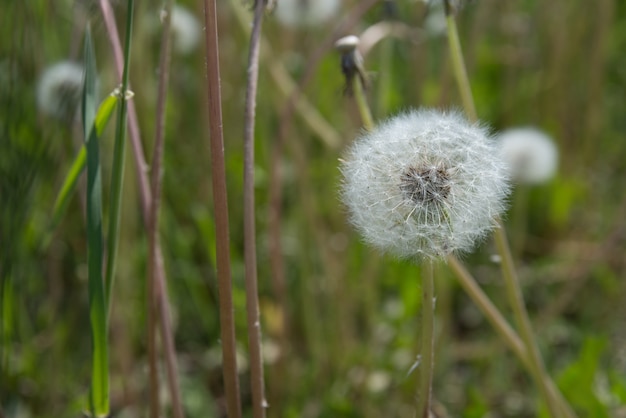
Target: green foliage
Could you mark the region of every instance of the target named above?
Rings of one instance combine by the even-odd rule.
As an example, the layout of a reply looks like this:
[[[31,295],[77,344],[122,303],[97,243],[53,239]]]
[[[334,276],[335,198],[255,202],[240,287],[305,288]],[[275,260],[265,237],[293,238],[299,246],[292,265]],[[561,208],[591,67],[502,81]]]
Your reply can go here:
[[[145,287],[147,243],[139,202],[135,163],[129,151],[121,203],[118,258],[108,325],[102,277],[103,252],[112,187],[100,182],[113,173],[114,134],[104,129],[118,99],[108,96],[98,107],[97,92],[113,90],[119,84],[99,8],[81,10],[84,2],[7,2],[0,14],[0,402],[4,417],[77,417],[90,399],[86,392],[92,378],[92,403],[104,414],[110,391],[111,411],[122,417],[146,415]],[[260,299],[265,345],[269,417],[412,417],[417,374],[406,375],[417,357],[421,295],[419,266],[382,257],[365,246],[348,224],[338,196],[338,158],[362,127],[352,99],[344,96],[337,52],[327,49],[318,63],[310,57],[337,26],[340,16],[320,28],[286,30],[270,13],[262,29],[268,42],[261,47],[275,59],[261,61],[257,129],[257,224]],[[616,0],[598,0],[593,10],[568,0],[511,2],[487,0],[465,3],[457,17],[479,115],[496,131],[519,125],[535,125],[554,135],[560,150],[559,175],[548,184],[530,189],[521,218],[524,236],[515,252],[525,294],[547,368],[581,417],[619,417],[626,402],[623,319],[626,290],[622,226],[624,217],[623,179],[626,154],[623,86],[626,82],[626,4]],[[218,294],[215,279],[215,232],[205,114],[204,47],[200,44],[192,55],[173,55],[166,129],[161,236],[173,313],[183,399],[187,417],[219,416],[223,400],[219,350]],[[441,264],[437,269],[435,398],[450,417],[538,417],[539,394],[528,375]],[[372,84],[367,93],[378,121],[393,112],[417,106],[459,107],[460,102],[448,61],[446,39],[416,31],[382,40],[363,59]],[[242,238],[242,162],[243,90],[248,39],[229,2],[220,2],[220,44],[235,306],[244,410],[249,411]],[[86,101],[84,135],[75,120],[56,120],[36,110],[37,75],[55,60],[79,57],[85,17],[92,20],[99,68],[88,66],[89,94]],[[151,156],[159,49],[159,7],[140,1],[137,11],[130,79],[146,154]],[[282,143],[277,144],[286,99],[269,69],[281,65],[296,83],[310,65],[316,70],[302,97],[323,116],[342,141],[338,149],[327,147],[307,120],[297,111]],[[464,260],[496,305],[508,314],[498,266],[491,261],[493,246],[487,238],[483,246]],[[423,28],[427,9],[419,2],[399,2],[399,20],[411,29]],[[378,4],[349,31],[358,34],[383,18]],[[273,249],[270,217],[279,209],[281,252]],[[278,168],[281,197],[276,208],[269,197]],[[181,2],[202,20],[201,3]],[[97,370],[92,370],[92,344],[88,327],[93,327]],[[277,253],[284,269],[284,283],[273,265]],[[363,2],[343,2],[342,17]],[[125,6],[115,7],[119,23],[127,14]],[[372,382],[382,374],[389,380],[378,388]],[[504,219],[513,223],[516,205]]]

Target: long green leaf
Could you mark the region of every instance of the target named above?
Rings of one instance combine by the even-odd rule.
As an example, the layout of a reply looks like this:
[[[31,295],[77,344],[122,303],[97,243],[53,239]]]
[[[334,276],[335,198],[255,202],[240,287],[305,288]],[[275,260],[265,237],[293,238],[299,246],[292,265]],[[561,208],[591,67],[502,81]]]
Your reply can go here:
[[[85,44],[85,76],[82,113],[86,144],[87,168],[87,224],[89,295],[91,329],[92,341],[92,378],[90,392],[91,409],[94,416],[99,417],[107,416],[109,411],[108,343],[106,307],[104,285],[102,277],[103,253],[102,212],[102,187],[101,170],[99,154],[99,139],[98,130],[95,126],[96,114],[96,65],[90,29],[87,25]]]
[[[53,214],[51,228],[54,229],[58,225],[64,214],[70,199],[76,187],[77,181],[80,175],[83,171],[86,165],[86,150],[83,145],[75,158],[65,179],[55,202],[53,210]],[[100,137],[110,118],[117,102],[117,96],[110,95],[101,103],[95,118],[95,127],[98,137]]]

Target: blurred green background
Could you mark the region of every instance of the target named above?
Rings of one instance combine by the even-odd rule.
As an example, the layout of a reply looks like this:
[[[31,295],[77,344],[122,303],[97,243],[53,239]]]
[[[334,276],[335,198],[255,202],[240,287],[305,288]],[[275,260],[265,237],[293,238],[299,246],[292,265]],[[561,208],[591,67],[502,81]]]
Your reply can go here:
[[[363,8],[364,2],[346,0],[331,19],[317,26],[295,29],[282,26],[274,14],[265,16],[256,128],[256,187],[259,282],[269,417],[413,417],[417,376],[408,373],[419,350],[420,266],[383,256],[364,246],[348,224],[339,196],[338,158],[362,127],[353,99],[346,96],[334,40],[346,34],[359,34],[382,21],[395,22],[399,36],[385,38],[371,49],[363,61],[370,76],[368,94],[376,120],[414,106],[460,107],[460,101],[451,70],[445,36],[426,23],[435,11],[420,1],[397,1],[395,17],[378,1],[343,31],[336,28]],[[561,153],[558,175],[546,184],[514,191],[507,220],[528,307],[548,369],[581,417],[626,417],[626,194],[626,2],[618,0],[476,1],[464,2],[457,19],[479,116],[496,131],[517,126],[536,126],[553,136]],[[39,112],[36,100],[37,79],[46,67],[66,58],[80,62],[85,21],[92,23],[103,97],[118,85],[110,44],[97,4],[86,0],[5,0],[0,13],[0,417],[77,417],[85,407],[89,384],[91,353],[88,313],[84,185],[81,181],[58,228],[50,229],[53,203],[82,141],[80,124],[71,119],[59,120]],[[188,417],[224,417],[215,268],[215,244],[202,41],[191,53],[173,53],[166,127],[165,168],[161,230],[173,314],[183,400]],[[442,417],[534,417],[543,413],[535,385],[462,290],[443,263],[436,268],[437,308],[434,396]],[[112,410],[119,417],[147,416],[146,289],[147,240],[140,211],[133,156],[128,149],[119,259],[110,326]],[[241,0],[218,1],[225,142],[229,200],[233,286],[244,411],[249,414],[242,226],[243,122],[248,36],[236,13],[251,14]],[[159,52],[159,2],[137,0],[130,78],[148,162],[152,153]],[[492,243],[488,240],[464,260],[499,308],[509,315]],[[311,108],[286,112],[285,88],[299,82],[309,69],[313,73],[303,92]],[[101,143],[105,186],[110,175],[114,128],[108,127]],[[179,1],[203,22],[202,1]],[[112,2],[120,28],[127,12],[124,0]],[[104,189],[105,215],[109,191]],[[271,238],[280,236],[280,248]]]

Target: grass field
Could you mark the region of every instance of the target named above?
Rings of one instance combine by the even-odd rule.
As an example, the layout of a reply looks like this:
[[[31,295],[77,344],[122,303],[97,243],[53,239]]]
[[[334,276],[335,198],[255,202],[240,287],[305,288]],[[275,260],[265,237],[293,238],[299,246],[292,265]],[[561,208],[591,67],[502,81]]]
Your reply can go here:
[[[335,41],[348,34],[361,36],[366,99],[376,123],[411,108],[464,109],[442,7],[418,1],[345,0],[322,21],[286,25],[278,10],[264,12],[261,34],[253,166],[244,152],[246,83],[253,5],[241,0],[218,0],[217,11],[229,244],[215,237],[225,225],[222,209],[216,218],[216,155],[211,153],[208,84],[205,69],[216,66],[206,55],[204,1],[178,1],[189,13],[172,15],[171,47],[163,47],[162,2],[113,0],[108,21],[98,0],[6,0],[0,10],[0,418],[78,417],[90,410],[115,417],[226,417],[234,399],[223,377],[238,380],[242,416],[260,418],[253,395],[256,366],[247,334],[254,322],[247,313],[246,270],[257,272],[267,417],[414,417],[419,394],[423,278],[428,270],[426,261],[401,260],[368,247],[350,223],[348,210],[341,197],[341,165],[351,144],[367,126],[343,75]],[[559,156],[555,174],[540,184],[513,184],[503,221],[536,343],[550,378],[578,418],[626,418],[626,3],[620,0],[462,1],[454,16],[478,118],[494,135],[514,127],[534,127],[552,137]],[[551,413],[537,378],[468,293],[446,257],[433,263],[435,289],[433,411],[437,417],[534,417],[569,416]],[[507,322],[523,337],[502,276],[500,250],[489,233],[473,250],[458,257]],[[225,290],[216,270],[221,256],[230,269],[237,371],[223,361]],[[44,104],[43,72],[60,61],[72,61],[81,71]],[[245,254],[245,216],[254,221],[255,264]],[[119,86],[125,60],[132,94],[108,96]],[[322,7],[323,1],[278,0],[279,7]],[[81,105],[84,67],[96,95]],[[95,61],[85,61],[86,29],[89,24]],[[113,51],[112,22],[119,28],[119,63]],[[255,200],[252,214],[243,210],[252,190]],[[123,55],[129,26],[132,30],[129,55]],[[85,168],[75,161],[87,144]],[[119,237],[114,234],[116,212],[119,216]],[[171,48],[169,64],[161,55]]]

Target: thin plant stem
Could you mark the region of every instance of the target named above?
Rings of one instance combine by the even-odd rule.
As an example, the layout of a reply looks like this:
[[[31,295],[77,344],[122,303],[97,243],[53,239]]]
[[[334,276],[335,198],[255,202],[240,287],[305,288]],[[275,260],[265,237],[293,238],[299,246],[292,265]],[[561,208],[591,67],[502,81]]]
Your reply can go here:
[[[371,131],[375,126],[373,118],[371,112],[365,93],[365,87],[362,82],[361,77],[355,76],[352,79],[352,89],[354,96],[356,102],[362,119],[363,124],[366,129]]]
[[[128,101],[128,123],[131,143],[137,176],[137,180],[139,184],[140,198],[144,220],[147,225],[147,221],[151,199],[151,192],[147,175],[148,169],[143,148],[136,109],[134,101]],[[107,32],[112,48],[118,74],[121,78],[123,73],[124,62],[120,39],[111,5],[109,0],[100,0],[100,5]]]
[[[575,416],[570,406],[555,388],[551,389],[542,359],[536,342],[525,306],[504,228],[499,219],[495,234],[496,245],[502,260],[502,269],[508,296],[517,324],[521,331],[522,339],[528,353],[528,357],[530,361],[529,370],[533,376],[540,390],[553,417],[559,417],[564,416],[569,418]],[[444,4],[448,31],[448,39],[455,78],[460,91],[465,111],[471,121],[477,121],[477,114],[465,65],[455,20],[449,0],[444,0]]]
[[[129,76],[131,45],[134,10],[134,0],[128,0],[127,7],[126,36],[124,50],[124,63],[119,97],[119,101],[111,179],[110,194],[111,202],[109,210],[109,224],[107,250],[107,260],[105,280],[106,288],[107,312],[110,313],[111,301],[111,293],[115,276],[115,271],[119,238],[121,208],[126,148],[127,114],[128,101],[126,95],[129,82]]]
[[[428,418],[430,413],[431,403],[432,384],[434,364],[434,310],[435,302],[434,291],[433,266],[432,261],[428,261],[423,265],[422,284],[422,331],[421,336],[420,371],[419,390],[417,396],[418,401],[417,406],[417,411],[418,417]]]
[[[228,418],[240,418],[242,414],[236,360],[236,346],[230,262],[230,246],[227,196],[224,153],[224,143],[222,125],[222,112],[220,82],[216,0],[204,0],[205,19],[206,65],[206,74],[208,86],[208,105],[207,109],[210,131],[211,164],[217,246],[216,250],[219,297],[220,328],[223,358],[223,372]]]
[[[266,405],[264,383],[264,378],[261,339],[261,330],[258,295],[256,245],[254,170],[254,152],[255,112],[258,80],[260,45],[260,37],[265,6],[264,0],[256,0],[255,5],[248,60],[248,74],[245,105],[244,149],[244,249],[248,337],[250,357],[250,365],[253,418],[264,418]]]
[[[548,407],[553,417],[574,417],[573,412],[567,403],[562,404],[551,392],[546,381],[547,373],[538,347],[534,337],[534,333],[532,327],[524,302],[522,291],[520,287],[511,252],[502,222],[498,220],[498,226],[494,235],[496,246],[501,257],[501,267],[506,289],[508,299],[510,304],[523,341],[528,351],[531,362],[531,372],[535,376],[537,383],[545,398]]]
[[[461,96],[462,103],[468,118],[472,121],[478,121],[477,113],[468,77],[460,43],[457,27],[449,0],[444,0],[445,13],[446,17],[448,41],[454,74]]]
[[[155,285],[166,281],[158,279],[159,274],[165,270],[162,264],[162,257],[159,257],[159,247],[160,236],[158,231],[160,206],[162,190],[162,186],[165,125],[165,115],[170,68],[171,46],[171,16],[172,0],[168,0],[164,7],[165,14],[160,51],[159,78],[156,114],[155,142],[152,163],[151,181],[152,191],[152,202],[148,228],[149,242],[149,255],[150,275],[148,279],[148,295],[149,325],[152,337],[149,343],[154,345],[153,351],[156,351],[156,341],[154,337],[156,334],[157,312],[161,312],[161,319],[160,323],[169,328],[169,313],[163,310],[157,311],[159,304],[159,295],[162,291],[161,286]],[[172,405],[172,413],[175,418],[182,418],[184,415],[178,381],[178,377],[174,363],[169,356],[172,350],[166,350],[166,371],[168,379]],[[165,335],[163,341],[166,346],[173,347],[173,341]],[[155,388],[157,392],[156,402],[158,406],[158,381],[154,380],[157,384],[151,392],[152,396]],[[155,365],[151,364],[151,378],[156,369]]]
[[[475,280],[459,260],[454,255],[449,255],[447,258],[448,263],[452,269],[464,290],[474,302],[494,328],[513,352],[515,353],[525,366],[529,367],[530,365],[527,351],[522,341],[514,330],[487,296],[482,290]]]
[[[448,255],[447,260],[462,287],[468,295],[474,302],[511,350],[520,360],[526,369],[534,376],[532,372],[532,361],[524,343],[518,335],[483,291],[472,276],[458,259],[452,255]],[[552,396],[558,398],[564,411],[569,407],[552,380],[549,376],[545,376],[545,381]]]
[[[163,339],[164,350],[170,388],[175,387],[178,393],[178,383],[170,378],[177,375],[177,364],[173,334],[169,310],[169,305],[162,251],[159,240],[156,244],[155,265],[158,269],[156,275],[155,291],[158,296],[161,334]],[[147,166],[142,145],[136,109],[133,101],[128,101],[128,123],[132,148],[140,194],[140,200],[145,229],[149,229],[149,221],[152,202],[152,195],[147,172]],[[106,0],[100,0],[100,4],[110,42],[113,49],[118,74],[122,77],[123,67],[123,61],[120,40],[110,3]],[[170,398],[175,399],[177,395],[172,393]]]

